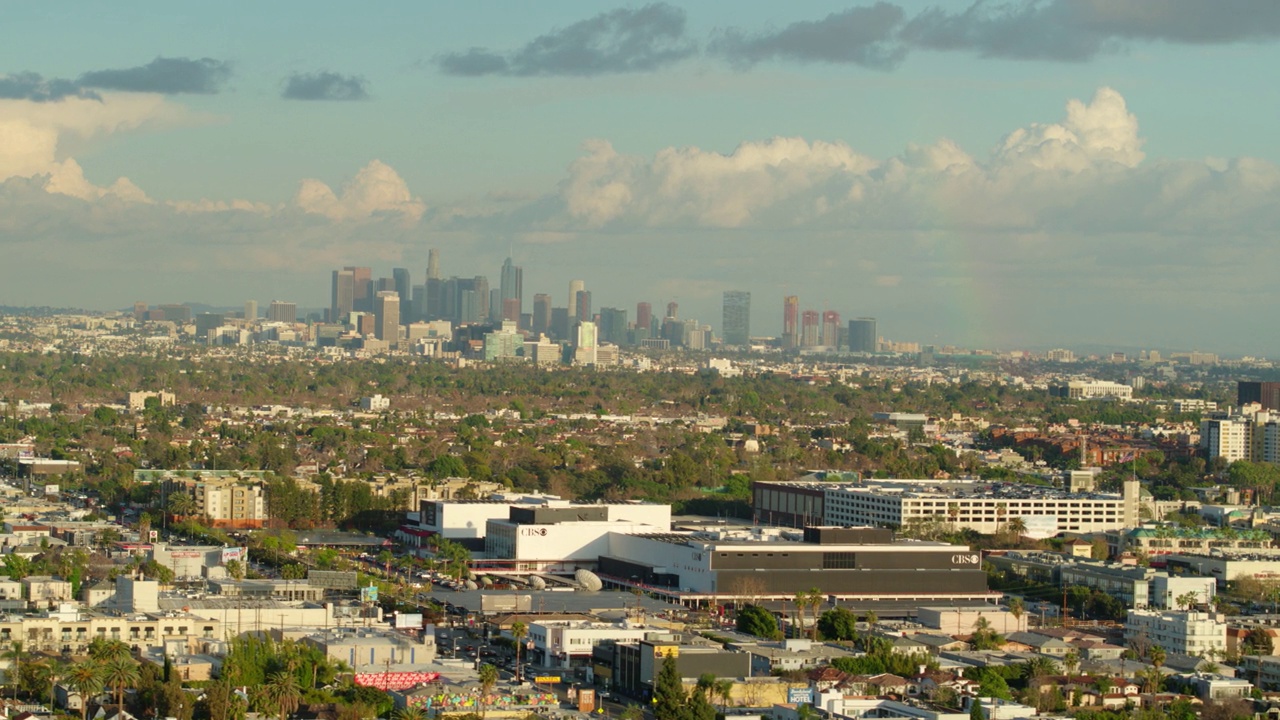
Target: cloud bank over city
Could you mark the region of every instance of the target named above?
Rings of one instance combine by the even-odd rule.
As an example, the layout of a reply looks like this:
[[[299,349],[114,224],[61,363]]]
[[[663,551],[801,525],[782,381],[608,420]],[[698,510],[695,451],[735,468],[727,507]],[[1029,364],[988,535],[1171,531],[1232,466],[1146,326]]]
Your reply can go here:
[[[56,265],[64,282],[54,289],[30,271],[5,273],[2,303],[119,307],[141,298],[229,303],[267,293],[315,306],[323,304],[327,272],[343,264],[423,267],[428,246],[442,248],[451,275],[491,274],[508,252],[526,267],[532,291],[555,291],[569,277],[586,277],[604,305],[675,299],[714,323],[723,289],[751,289],[760,309],[758,332],[776,332],[773,306],[784,293],[808,292],[812,304],[881,317],[912,337],[961,342],[1049,344],[1062,333],[1098,341],[1173,342],[1193,323],[1270,302],[1268,268],[1280,260],[1272,234],[1280,222],[1280,167],[1273,146],[1255,154],[1237,135],[1204,133],[1180,115],[1214,107],[1215,82],[1190,74],[1158,93],[1132,77],[1166,61],[1144,57],[1178,48],[1215,48],[1210,64],[1244,63],[1280,38],[1280,5],[1226,0],[1213,12],[1196,2],[1045,1],[939,7],[896,1],[826,7],[808,17],[714,16],[673,4],[611,6],[578,18],[559,16],[493,37],[460,32],[412,47],[420,62],[388,61],[380,72],[352,58],[315,58],[296,47],[276,63],[201,50],[151,52],[139,59],[0,70],[0,242],[13,269]],[[1262,129],[1268,114],[1201,112],[1199,126],[1230,121]],[[1247,348],[1249,340],[1232,327],[1209,327],[1205,340]],[[952,79],[937,81],[939,57],[966,69]],[[892,75],[920,91],[909,96],[883,84]]]

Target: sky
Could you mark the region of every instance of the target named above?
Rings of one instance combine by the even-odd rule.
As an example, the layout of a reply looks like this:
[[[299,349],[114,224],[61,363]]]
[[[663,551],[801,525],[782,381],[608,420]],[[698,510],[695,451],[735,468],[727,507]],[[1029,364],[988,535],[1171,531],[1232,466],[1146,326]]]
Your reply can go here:
[[[422,283],[428,248],[440,248],[444,275],[496,277],[506,255],[524,267],[526,311],[536,291],[567,303],[570,279],[585,279],[596,307],[679,302],[681,314],[719,327],[723,290],[752,292],[752,334],[780,333],[783,295],[798,294],[802,308],[876,317],[886,339],[1004,349],[1089,345],[1211,350],[1227,354],[1280,355],[1280,336],[1263,329],[1278,296],[1273,268],[1280,267],[1280,97],[1271,68],[1280,67],[1280,3],[1268,0],[1003,0],[999,2],[607,3],[238,2],[24,3],[5,8],[0,45],[0,305],[113,309],[140,301],[238,305],[247,299],[327,306],[331,268],[369,264],[377,277],[403,265]]]

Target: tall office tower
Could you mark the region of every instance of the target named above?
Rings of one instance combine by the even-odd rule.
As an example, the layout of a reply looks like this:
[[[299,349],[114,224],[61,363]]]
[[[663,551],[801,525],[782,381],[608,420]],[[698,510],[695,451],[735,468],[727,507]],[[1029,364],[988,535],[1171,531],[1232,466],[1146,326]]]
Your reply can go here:
[[[570,311],[572,313],[576,307],[577,297],[578,293],[585,290],[585,282],[582,280],[573,280],[570,282],[568,303],[567,307]]]
[[[396,292],[396,285],[394,279],[384,277],[382,278],[378,278],[374,285],[374,295],[376,300],[377,293],[382,292]]]
[[[399,296],[401,309],[406,309],[411,306],[412,298],[412,285],[410,271],[406,268],[393,268],[393,277],[394,289]]]
[[[851,352],[874,353],[878,351],[878,341],[876,319],[869,317],[860,317],[848,322],[848,344]]]
[[[247,300],[244,304],[244,319],[251,322],[258,318],[258,305],[256,300]]]
[[[573,306],[573,316],[579,322],[592,321],[592,306],[591,291],[582,290],[577,293],[575,298],[575,302]]]
[[[328,320],[332,323],[343,323],[354,309],[354,273],[350,268],[341,270],[335,270],[332,274],[332,287],[330,313]]]
[[[1264,409],[1273,410],[1280,410],[1280,382],[1237,381],[1238,404],[1242,406],[1251,403],[1259,403]]]
[[[574,357],[574,364],[590,365],[595,364],[597,355],[598,341],[597,327],[593,321],[583,321],[578,323],[576,330]]]
[[[533,303],[534,301],[531,330],[535,333],[549,333],[551,329],[552,301],[550,295],[545,293],[539,293],[534,296]]]
[[[678,319],[678,303],[674,301],[667,303],[667,306],[665,318],[672,319]]]
[[[722,339],[725,344],[736,346],[745,346],[749,344],[750,330],[750,308],[751,296],[750,292],[732,290],[723,292],[722,323]]]
[[[636,312],[636,329],[642,329],[646,331],[650,330],[652,323],[652,305],[648,302],[638,302]]]
[[[826,347],[836,348],[839,344],[839,336],[840,316],[837,311],[829,310],[822,313],[821,344]]]
[[[295,303],[278,301],[272,301],[268,310],[268,319],[273,322],[290,323],[295,323],[297,316],[297,307]]]
[[[145,302],[135,302],[133,308],[133,312],[135,320],[140,322],[146,319],[148,312],[148,304]]]
[[[439,250],[432,247],[429,251],[427,271],[427,280],[435,279],[437,280],[441,279],[440,271]]]
[[[209,338],[209,333],[224,324],[225,316],[221,313],[201,313],[195,316],[195,328],[196,336],[199,340],[207,342]]]
[[[685,343],[685,328],[684,323],[672,317],[667,317],[662,321],[661,328],[661,337],[669,342],[671,347],[682,347]]]
[[[416,322],[420,322],[426,320],[427,297],[426,284],[412,284],[411,299],[408,312],[405,318],[405,324]]]
[[[627,344],[627,311],[622,309],[606,307],[600,309],[600,323],[598,329],[600,339],[606,342],[621,346]]]
[[[790,295],[784,297],[784,310],[782,344],[784,348],[795,348],[798,344],[798,337],[799,311],[798,296]]]
[[[819,320],[819,312],[811,310],[807,310],[802,313],[802,318],[800,340],[801,347],[815,347],[819,345],[820,340],[819,331],[820,327]]]
[[[502,265],[500,280],[500,307],[504,318],[518,321],[520,315],[523,310],[523,272],[522,267],[513,265],[512,259],[508,256]],[[516,310],[513,317],[507,317],[507,300],[516,300]]]
[[[476,276],[473,281],[473,289],[475,290],[477,306],[472,322],[484,322],[490,318],[490,288],[487,276]]]
[[[489,296],[488,314],[487,317],[488,321],[495,324],[501,322],[502,306],[501,292],[499,288],[491,288]]]
[[[478,299],[478,293],[472,289],[461,289],[458,294],[457,311],[455,325],[471,324],[480,322],[481,312],[481,304]]]
[[[353,280],[352,305],[353,309],[363,312],[373,312],[373,285],[371,268],[365,267],[348,266],[343,269],[352,272]]]
[[[554,307],[551,309],[550,322],[551,335],[558,340],[565,341],[569,339],[569,334],[571,327],[569,309]]]
[[[447,285],[447,281],[440,278],[428,278],[426,282],[423,312],[423,319],[430,321],[448,318],[445,312],[445,308],[447,303],[446,298],[450,291]]]
[[[375,332],[377,339],[392,343],[398,342],[399,337],[399,327],[400,305],[399,295],[394,291],[380,291],[376,297],[375,324]]]
[[[502,301],[501,314],[501,320],[517,323],[517,328],[520,327],[522,315],[519,298],[509,298]]]

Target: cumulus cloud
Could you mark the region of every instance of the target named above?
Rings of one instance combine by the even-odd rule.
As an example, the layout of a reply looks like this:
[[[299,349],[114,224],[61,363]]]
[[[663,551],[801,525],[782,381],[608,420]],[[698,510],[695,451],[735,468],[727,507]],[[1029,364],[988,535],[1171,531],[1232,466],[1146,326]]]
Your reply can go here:
[[[219,92],[232,73],[228,62],[205,57],[199,59],[158,57],[146,65],[117,69],[109,69],[87,72],[78,77],[77,83],[82,87],[129,92],[171,94],[214,94]]]
[[[336,221],[362,219],[380,215],[398,215],[409,221],[419,221],[426,209],[421,200],[413,197],[407,185],[395,170],[381,161],[374,160],[365,167],[337,193],[320,180],[303,179],[293,203],[304,212],[323,216]]]
[[[363,77],[352,75],[344,75],[326,71],[311,73],[296,73],[287,78],[281,97],[285,99],[297,100],[340,101],[355,101],[368,99],[367,81]]]
[[[686,14],[682,9],[663,3],[654,3],[637,9],[623,8],[608,11],[537,37],[518,49],[507,53],[481,48],[446,54],[437,58],[437,64],[446,74],[464,76],[502,75],[523,76],[561,75],[581,76],[652,71],[690,57],[697,51],[697,44],[686,36]]]
[[[779,59],[805,62],[850,63],[876,69],[892,69],[906,57],[906,49],[896,41],[895,34],[906,14],[900,7],[884,1],[873,5],[855,7],[831,14],[821,20],[796,22],[776,31],[751,34],[738,29],[730,29],[712,44],[712,50],[740,67],[749,66],[764,60]]]

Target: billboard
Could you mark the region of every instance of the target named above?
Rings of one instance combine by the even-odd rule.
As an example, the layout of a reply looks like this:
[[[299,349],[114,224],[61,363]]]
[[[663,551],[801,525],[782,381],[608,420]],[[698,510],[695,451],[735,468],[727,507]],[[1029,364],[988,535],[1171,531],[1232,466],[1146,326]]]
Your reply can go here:
[[[309,570],[307,575],[308,583],[313,586],[327,589],[344,590],[355,590],[358,586],[357,572]]]
[[[414,629],[418,629],[422,627],[423,623],[423,615],[419,613],[397,613],[394,619],[394,627],[398,629],[403,629],[407,628]]]
[[[60,491],[60,486],[56,484],[45,484],[44,487],[44,495],[58,495]]]
[[[372,687],[384,690],[402,690],[438,680],[440,676],[437,672],[406,671],[398,672],[360,672],[354,673],[354,683],[359,686]]]
[[[530,612],[532,607],[531,595],[525,594],[503,594],[493,593],[481,595],[481,613],[505,613]]]
[[[238,547],[226,547],[221,550],[221,564],[225,565],[232,560],[244,562],[245,558],[246,548],[237,546]]]
[[[361,588],[361,602],[377,603],[379,595],[377,586],[372,584],[367,587]]]

